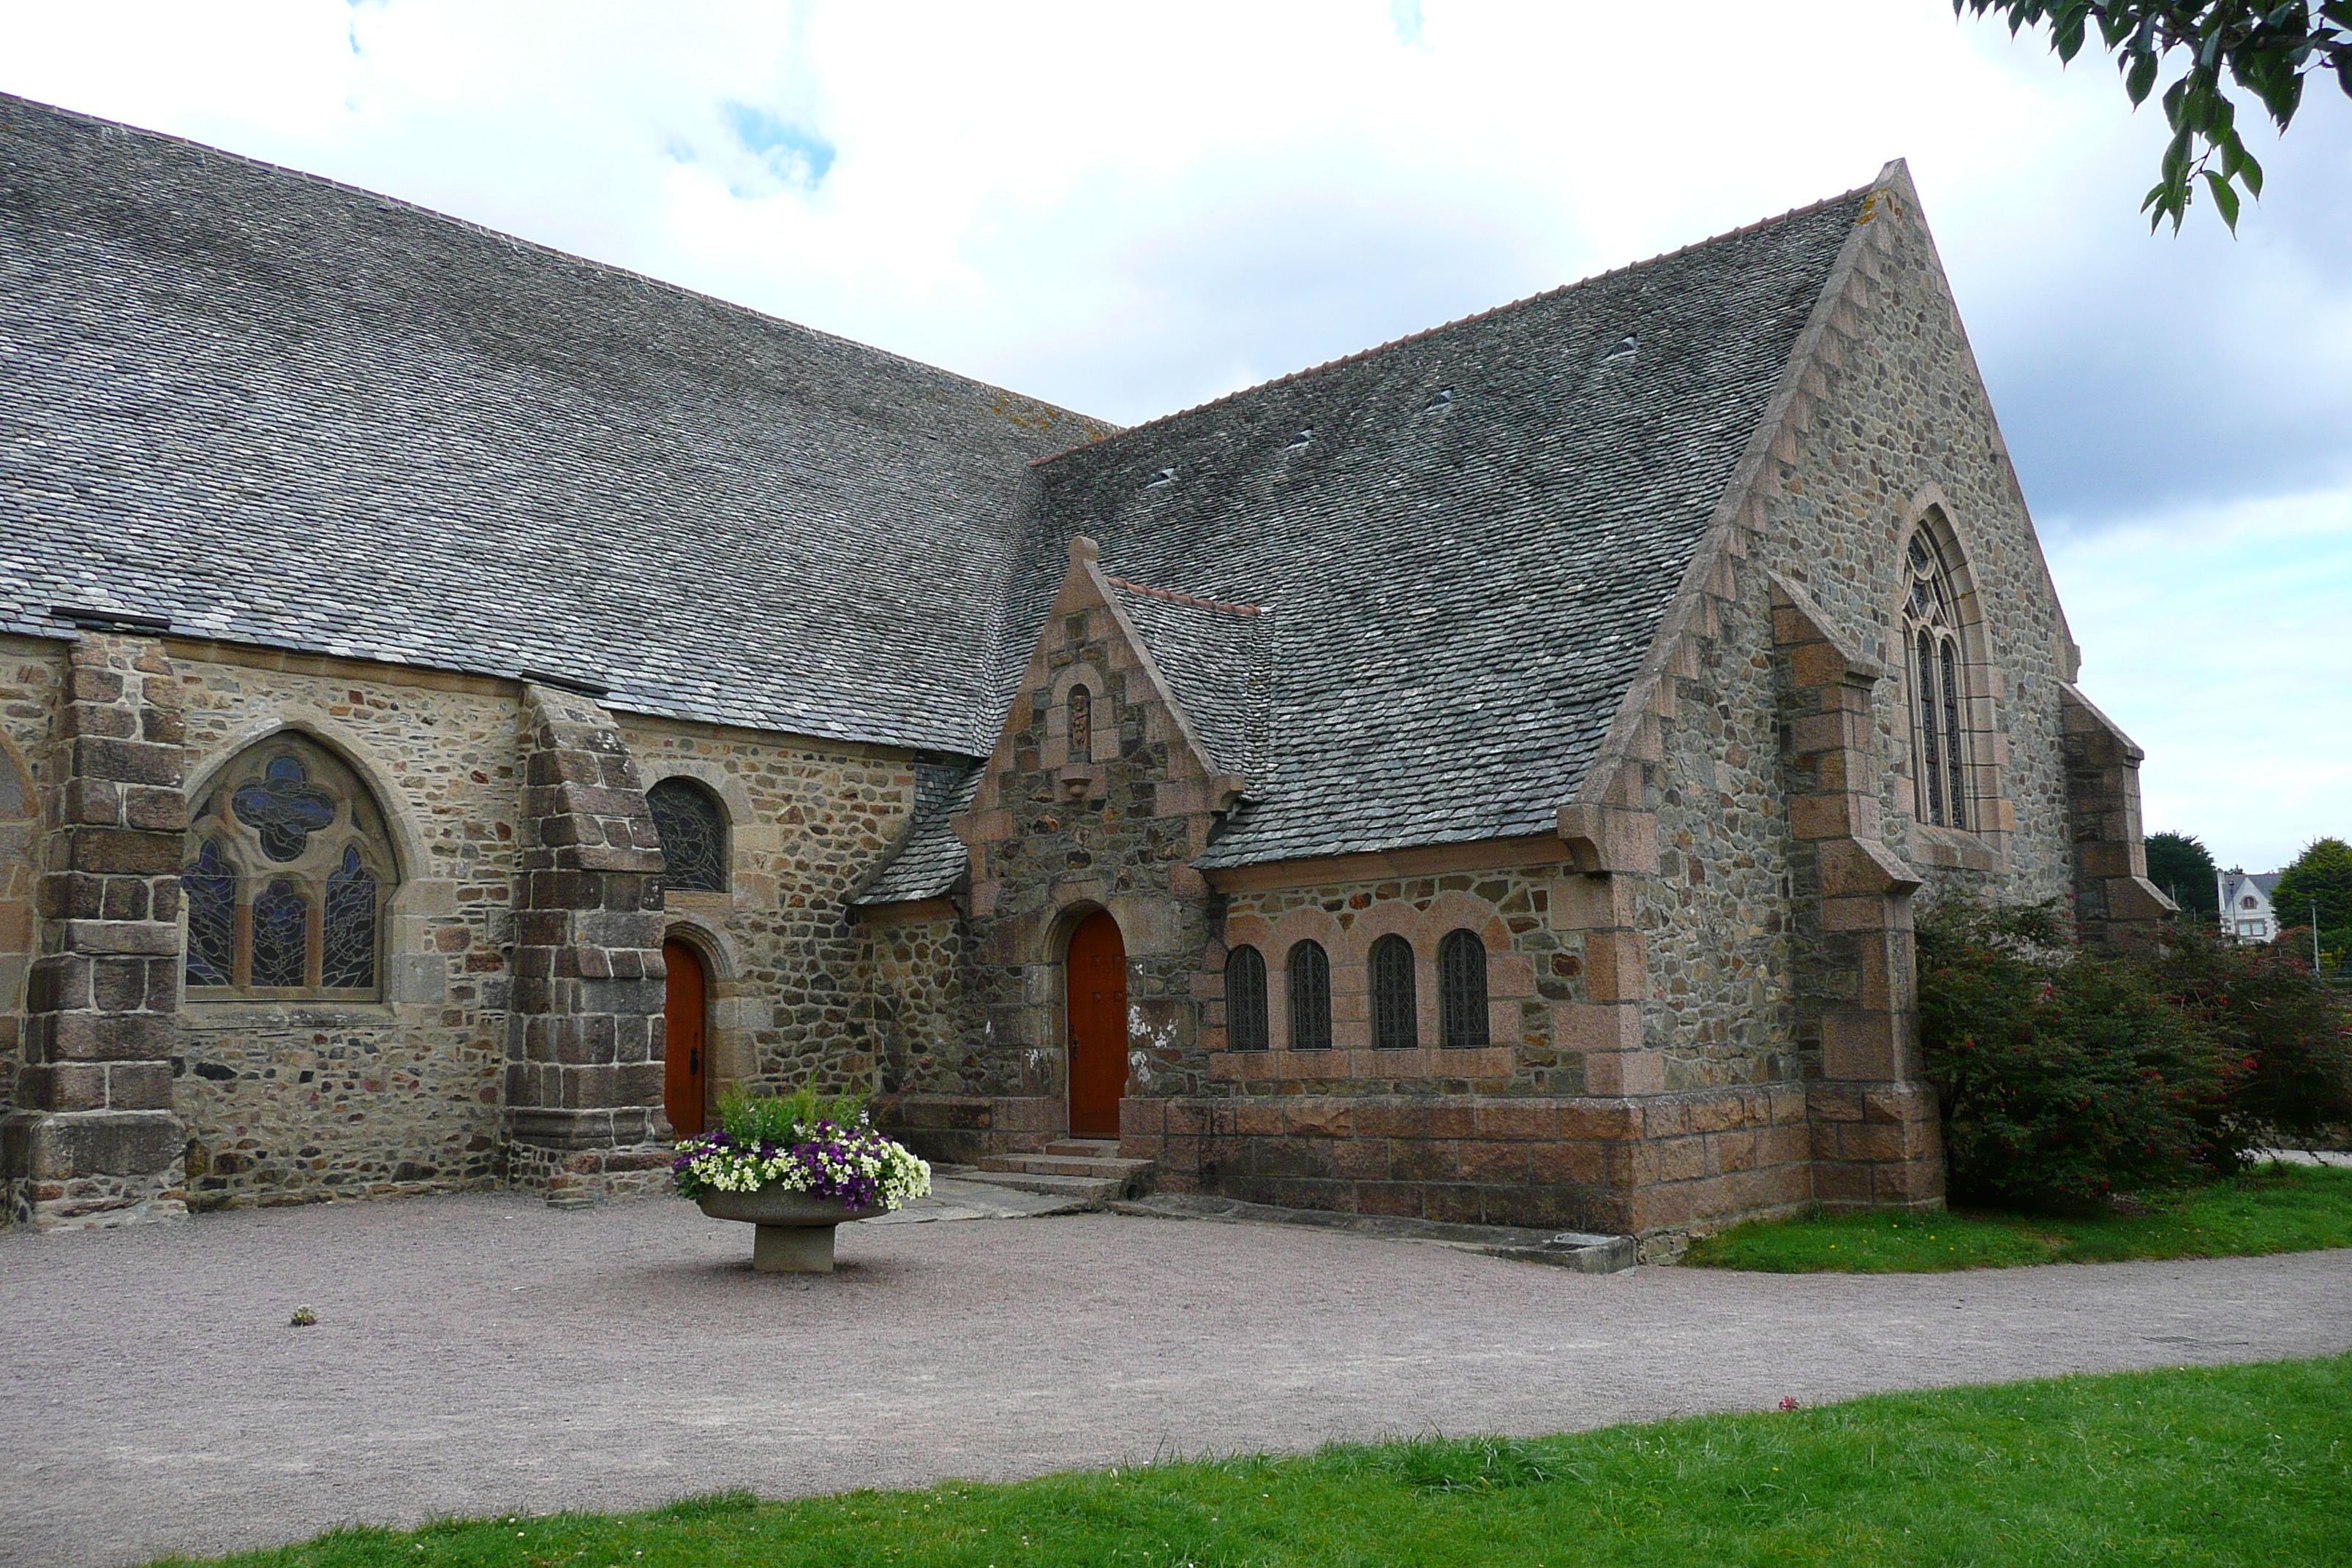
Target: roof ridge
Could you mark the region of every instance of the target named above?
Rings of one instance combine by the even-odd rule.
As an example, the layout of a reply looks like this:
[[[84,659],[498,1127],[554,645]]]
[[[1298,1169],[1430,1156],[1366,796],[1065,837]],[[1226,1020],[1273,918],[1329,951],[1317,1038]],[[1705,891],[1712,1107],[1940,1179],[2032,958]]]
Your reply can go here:
[[[1113,586],[1137,594],[1196,607],[1216,610],[1244,616],[1253,616],[1264,614],[1265,606],[1223,602],[1171,589],[1154,587],[1107,574],[1104,580]]]
[[[1109,435],[1124,428],[1110,422],[869,343],[866,343],[628,268],[572,252],[386,193],[275,162],[241,153],[195,139],[111,119],[0,89],[0,104],[25,105],[36,110],[184,147],[203,155],[295,178],[384,205],[388,205],[502,244],[511,250],[526,248],[542,256],[616,277],[676,296],[718,307],[724,311],[911,366],[982,391],[1017,398],[1083,424],[1105,427]]]
[[[1801,217],[1868,194],[1879,184],[1874,181],[1693,242],[1682,247],[1543,290],[1244,387],[1131,426],[1124,426],[1064,451],[1031,459],[1029,467],[1038,468],[1127,436],[1150,430],[1229,402],[1364,361],[1374,356],[1546,300],[1653,268],[1696,251]]]

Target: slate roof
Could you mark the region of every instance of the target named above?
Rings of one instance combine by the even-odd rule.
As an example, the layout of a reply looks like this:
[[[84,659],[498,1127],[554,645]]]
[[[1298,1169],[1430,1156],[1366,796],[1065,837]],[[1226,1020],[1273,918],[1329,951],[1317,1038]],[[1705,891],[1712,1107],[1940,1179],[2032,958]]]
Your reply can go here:
[[[1001,658],[1000,714],[1059,584],[1070,536],[1094,536],[1105,573],[1223,602],[1263,605],[1272,699],[1262,764],[1200,864],[1210,868],[1547,832],[1591,762],[1859,214],[1860,191],[1675,254],[1529,300],[1113,436],[1041,464],[1045,505],[1021,555]],[[1227,696],[1241,675],[1235,656],[1223,655]],[[1156,650],[1167,628],[1143,626]]]
[[[610,685],[615,707],[773,730],[966,753],[986,750],[1003,584],[1014,541],[1040,490],[1028,462],[1111,427],[889,354],[351,188],[163,136],[0,95],[0,630],[65,636],[50,607],[64,603],[163,616],[193,636],[499,675],[539,669]]]
[[[983,763],[971,762],[957,765],[922,765],[916,768],[916,803],[904,840],[874,880],[851,901],[860,906],[876,906],[941,897],[950,891],[968,868],[968,852],[950,826],[952,819],[971,808],[984,770]]]
[[[1202,863],[1213,867],[1545,832],[1582,779],[1859,212],[1862,192],[1123,432],[1041,403],[352,188],[0,95],[0,629],[60,637],[59,603],[166,617],[187,635],[501,675],[544,669],[608,684],[616,708],[980,758],[992,746],[1078,532],[1098,540],[1102,565],[1215,760],[1249,785]],[[926,779],[907,847],[863,898],[931,896],[962,872],[962,848],[945,826],[972,788],[976,762]]]

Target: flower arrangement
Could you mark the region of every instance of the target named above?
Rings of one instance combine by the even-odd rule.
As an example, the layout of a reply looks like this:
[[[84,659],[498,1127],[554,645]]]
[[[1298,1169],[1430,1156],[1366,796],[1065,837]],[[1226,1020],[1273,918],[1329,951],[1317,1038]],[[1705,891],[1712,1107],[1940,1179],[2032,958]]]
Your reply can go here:
[[[677,1142],[672,1169],[679,1192],[691,1198],[709,1192],[754,1193],[772,1186],[837,1201],[849,1211],[877,1206],[893,1210],[931,1190],[929,1163],[872,1128],[861,1099],[847,1095],[826,1100],[806,1088],[788,1096],[753,1096],[731,1089],[720,1097],[720,1128]]]

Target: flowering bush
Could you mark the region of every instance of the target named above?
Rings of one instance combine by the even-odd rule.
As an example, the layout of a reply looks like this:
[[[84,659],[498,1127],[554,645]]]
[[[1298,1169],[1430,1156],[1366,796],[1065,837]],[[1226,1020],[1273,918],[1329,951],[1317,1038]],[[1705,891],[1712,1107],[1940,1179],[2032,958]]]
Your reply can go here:
[[[720,1129],[678,1142],[672,1168],[679,1192],[692,1198],[708,1192],[753,1193],[771,1187],[835,1200],[850,1211],[877,1205],[893,1210],[931,1190],[928,1163],[872,1128],[861,1103],[850,1096],[826,1103],[806,1089],[789,1097],[751,1097],[734,1091],[722,1098]]]

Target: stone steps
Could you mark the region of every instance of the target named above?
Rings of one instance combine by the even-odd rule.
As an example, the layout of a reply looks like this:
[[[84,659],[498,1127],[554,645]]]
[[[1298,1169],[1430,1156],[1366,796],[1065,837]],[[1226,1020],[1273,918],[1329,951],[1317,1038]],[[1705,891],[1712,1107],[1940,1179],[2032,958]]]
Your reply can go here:
[[[1100,1203],[1138,1196],[1148,1191],[1155,1166],[1152,1161],[1118,1158],[1116,1143],[1106,1141],[1060,1140],[1043,1152],[984,1155],[970,1177],[1020,1191],[1045,1194],[1097,1194]]]

